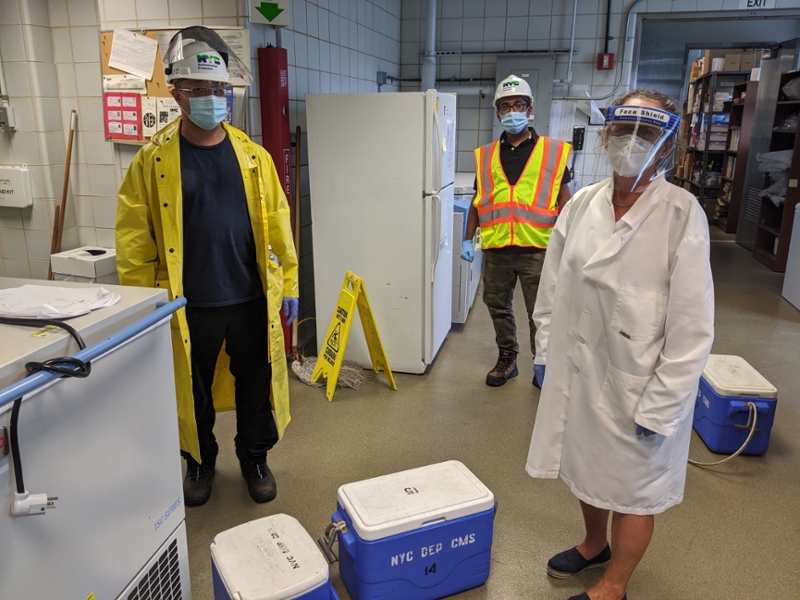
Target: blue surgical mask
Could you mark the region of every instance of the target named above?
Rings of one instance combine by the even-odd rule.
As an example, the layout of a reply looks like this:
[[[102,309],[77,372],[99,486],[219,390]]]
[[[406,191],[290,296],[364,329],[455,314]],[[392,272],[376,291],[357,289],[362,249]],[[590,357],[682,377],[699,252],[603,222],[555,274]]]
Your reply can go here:
[[[190,104],[190,112],[189,119],[197,126],[205,130],[212,130],[220,124],[226,117],[228,113],[227,102],[224,97],[210,95],[201,97],[193,97],[189,98]]]
[[[501,123],[504,129],[509,133],[514,134],[521,133],[528,125],[529,121],[526,112],[512,112],[507,113],[501,117]]]

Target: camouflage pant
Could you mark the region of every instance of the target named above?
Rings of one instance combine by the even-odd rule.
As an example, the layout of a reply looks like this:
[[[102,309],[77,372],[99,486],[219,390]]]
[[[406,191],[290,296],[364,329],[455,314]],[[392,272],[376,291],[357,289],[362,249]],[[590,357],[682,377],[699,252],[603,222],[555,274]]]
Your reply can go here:
[[[484,259],[483,274],[483,299],[488,308],[496,334],[496,340],[499,350],[518,353],[519,347],[517,342],[515,321],[512,302],[517,280],[521,283],[530,330],[530,343],[532,355],[535,355],[535,334],[536,330],[532,317],[545,253],[509,254],[486,251],[483,255]]]

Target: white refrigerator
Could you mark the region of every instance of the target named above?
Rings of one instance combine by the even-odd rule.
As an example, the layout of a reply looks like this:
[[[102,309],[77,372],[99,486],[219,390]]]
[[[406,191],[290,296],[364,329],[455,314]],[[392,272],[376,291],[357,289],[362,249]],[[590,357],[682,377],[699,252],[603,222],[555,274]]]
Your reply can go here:
[[[363,279],[374,316],[392,371],[422,374],[433,361],[451,327],[453,255],[458,255],[459,240],[453,239],[453,187],[456,151],[456,96],[432,91],[422,92],[307,95],[307,113],[317,339],[323,341],[348,269]],[[353,322],[345,357],[368,367],[371,363],[359,321]]]

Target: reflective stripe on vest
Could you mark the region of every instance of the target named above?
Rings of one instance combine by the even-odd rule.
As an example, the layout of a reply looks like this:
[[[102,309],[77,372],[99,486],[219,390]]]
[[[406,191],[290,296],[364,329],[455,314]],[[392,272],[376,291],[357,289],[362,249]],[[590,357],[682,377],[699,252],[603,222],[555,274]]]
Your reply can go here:
[[[571,146],[563,142],[540,136],[516,184],[510,185],[500,162],[500,141],[476,149],[477,189],[475,204],[479,217],[483,248],[499,248],[511,245],[546,248],[558,214],[558,195]]]

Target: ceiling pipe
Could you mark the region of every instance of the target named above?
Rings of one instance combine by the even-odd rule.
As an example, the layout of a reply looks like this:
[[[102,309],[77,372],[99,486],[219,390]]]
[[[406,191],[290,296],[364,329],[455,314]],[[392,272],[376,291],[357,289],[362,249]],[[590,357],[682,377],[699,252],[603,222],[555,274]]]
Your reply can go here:
[[[448,85],[441,85],[437,88],[439,92],[448,93],[452,93],[460,95],[480,96],[482,99],[488,95],[490,96],[493,94],[494,86],[470,86]]]
[[[421,87],[422,91],[435,88],[436,81],[437,61],[435,48],[436,44],[437,4],[436,0],[427,0],[426,7],[426,30],[425,49],[421,71],[422,84]]]

